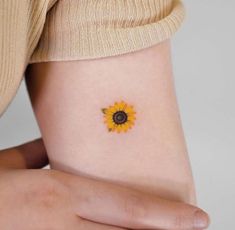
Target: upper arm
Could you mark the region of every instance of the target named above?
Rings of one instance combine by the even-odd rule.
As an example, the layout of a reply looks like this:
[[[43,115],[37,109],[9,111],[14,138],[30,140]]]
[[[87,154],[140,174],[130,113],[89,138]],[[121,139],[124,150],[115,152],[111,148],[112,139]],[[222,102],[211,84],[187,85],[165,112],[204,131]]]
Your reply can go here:
[[[181,200],[193,200],[192,180],[184,137],[179,114],[175,92],[172,72],[169,40],[156,46],[136,52],[117,56],[89,60],[40,63],[29,66],[26,76],[26,80],[33,107],[45,142],[52,167],[73,172],[129,184],[133,186],[154,192],[166,197]],[[108,131],[107,125],[104,121],[104,114],[101,110],[123,100],[127,105],[132,105],[135,112],[135,121],[127,132]]]

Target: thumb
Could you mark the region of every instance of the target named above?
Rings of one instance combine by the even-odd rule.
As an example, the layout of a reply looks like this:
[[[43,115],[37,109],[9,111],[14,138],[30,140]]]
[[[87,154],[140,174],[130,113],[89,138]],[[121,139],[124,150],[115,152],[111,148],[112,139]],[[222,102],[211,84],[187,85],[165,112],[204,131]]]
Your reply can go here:
[[[118,185],[77,176],[71,176],[72,180],[70,180],[71,184],[72,194],[77,194],[72,198],[76,214],[83,218],[93,221],[105,224],[113,225],[126,228],[137,229],[172,229],[176,230],[197,229],[204,229],[208,227],[209,223],[209,217],[204,211],[194,206],[179,202],[167,200]]]

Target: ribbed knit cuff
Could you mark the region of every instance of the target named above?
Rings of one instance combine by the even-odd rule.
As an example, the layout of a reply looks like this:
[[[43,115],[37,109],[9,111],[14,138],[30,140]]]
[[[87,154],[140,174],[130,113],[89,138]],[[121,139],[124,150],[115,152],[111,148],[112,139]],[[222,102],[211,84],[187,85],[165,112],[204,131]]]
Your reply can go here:
[[[79,0],[60,1],[52,8],[48,14],[45,26],[40,40],[31,58],[30,63],[49,61],[76,60],[80,60],[104,57],[122,54],[139,50],[159,43],[171,37],[180,26],[184,18],[185,12],[182,2],[178,0]]]

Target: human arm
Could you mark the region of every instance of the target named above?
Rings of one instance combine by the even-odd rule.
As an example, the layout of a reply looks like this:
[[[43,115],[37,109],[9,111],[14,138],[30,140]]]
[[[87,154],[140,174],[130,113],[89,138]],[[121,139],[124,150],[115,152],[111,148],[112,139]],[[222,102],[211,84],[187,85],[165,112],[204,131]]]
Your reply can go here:
[[[26,76],[26,81],[35,114],[45,143],[52,168],[114,182],[158,195],[167,199],[195,203],[195,194],[192,176],[176,98],[171,60],[170,41],[166,41],[154,46],[143,50],[122,55],[97,59],[85,60],[37,63],[29,66]],[[109,132],[105,123],[102,108],[106,108],[123,99],[128,105],[133,105],[136,112],[135,124],[126,133]]]
[[[20,145],[5,149],[0,151],[0,166],[1,168],[22,169],[32,169],[41,168],[47,165],[48,163],[48,159],[45,147],[42,139],[40,138]]]

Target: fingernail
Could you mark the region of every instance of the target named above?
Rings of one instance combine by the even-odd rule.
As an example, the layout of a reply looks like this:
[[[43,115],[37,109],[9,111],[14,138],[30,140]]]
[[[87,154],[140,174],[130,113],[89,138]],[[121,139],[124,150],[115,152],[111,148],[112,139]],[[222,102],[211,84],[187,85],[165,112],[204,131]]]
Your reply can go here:
[[[195,212],[194,217],[194,228],[199,229],[197,230],[201,229],[204,229],[208,227],[209,225],[209,219],[208,214],[203,211],[199,210]]]

